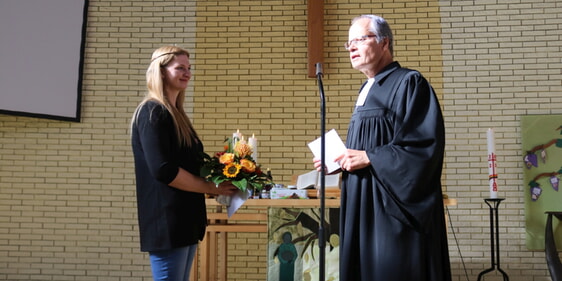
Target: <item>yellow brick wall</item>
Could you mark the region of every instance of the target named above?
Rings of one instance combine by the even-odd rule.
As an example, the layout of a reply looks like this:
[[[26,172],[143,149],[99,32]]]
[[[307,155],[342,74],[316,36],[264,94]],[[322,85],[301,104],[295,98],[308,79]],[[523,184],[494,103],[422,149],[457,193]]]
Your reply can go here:
[[[306,0],[282,1],[124,1],[90,0],[84,73],[82,119],[80,123],[0,115],[0,280],[151,280],[147,255],[139,252],[132,157],[129,141],[128,121],[144,90],[144,73],[152,50],[164,44],[177,44],[191,50],[194,72],[186,107],[209,153],[219,149],[225,137],[239,128],[246,135],[256,134],[260,142],[259,161],[266,168],[271,168],[276,181],[288,184],[291,176],[312,169],[311,157],[305,144],[319,135],[319,96],[315,78],[307,78]],[[519,116],[530,114],[562,114],[561,82],[561,41],[562,7],[557,0],[518,1],[411,1],[327,0],[325,4],[324,83],[327,99],[327,128],[336,128],[344,139],[356,92],[365,77],[351,68],[343,44],[346,40],[349,22],[356,14],[371,13],[382,15],[390,22],[396,37],[395,56],[402,65],[420,70],[430,81],[440,96],[446,120],[447,137],[446,160],[443,181],[448,194],[459,200],[459,205],[450,209],[452,225],[456,235],[449,238],[454,280],[465,280],[464,264],[470,279],[489,266],[488,212],[481,199],[487,196],[487,183],[485,129],[496,127],[501,195],[507,198],[500,211],[502,245],[502,266],[513,280],[549,280],[543,252],[527,252],[524,243],[525,228]],[[265,280],[265,234],[240,234],[229,238],[229,280]],[[255,263],[263,263],[256,271],[248,266]]]
[[[528,196],[528,187],[523,181],[523,149],[521,145],[521,116],[537,114],[562,114],[562,75],[560,71],[562,55],[561,42],[562,7],[560,1],[552,0],[526,1],[505,1],[485,0],[481,1],[440,1],[441,23],[442,28],[444,89],[442,102],[446,123],[447,137],[446,162],[444,182],[450,196],[459,199],[459,206],[451,209],[453,223],[469,276],[475,276],[490,265],[489,219],[486,215],[488,210],[482,199],[489,196],[486,157],[486,129],[494,126],[496,133],[496,149],[498,156],[498,165],[500,197],[507,198],[500,206],[499,215],[500,225],[501,267],[509,273],[511,280],[549,280],[544,251],[528,251],[525,245],[525,223],[524,196]],[[463,275],[462,264],[454,241],[449,242],[456,274]]]
[[[194,122],[209,150],[221,148],[225,137],[238,129],[246,135],[256,134],[259,141],[259,162],[266,168],[271,168],[276,179],[288,184],[292,174],[300,174],[312,169],[312,155],[305,144],[320,135],[319,114],[320,99],[316,78],[307,78],[307,1],[200,1],[197,6],[197,40],[195,52],[196,61],[194,79],[195,99]],[[434,1],[420,1],[413,3],[404,1],[391,4],[369,4],[369,11],[374,13],[378,11],[390,21],[396,32],[396,55],[404,66],[415,68],[425,73],[438,92],[442,93],[442,69],[438,3]],[[327,100],[326,128],[336,128],[345,140],[346,129],[358,88],[365,78],[363,74],[351,68],[347,53],[343,47],[350,21],[354,16],[368,10],[356,10],[366,4],[325,1],[325,39],[324,88]],[[341,9],[344,4],[349,10]]]

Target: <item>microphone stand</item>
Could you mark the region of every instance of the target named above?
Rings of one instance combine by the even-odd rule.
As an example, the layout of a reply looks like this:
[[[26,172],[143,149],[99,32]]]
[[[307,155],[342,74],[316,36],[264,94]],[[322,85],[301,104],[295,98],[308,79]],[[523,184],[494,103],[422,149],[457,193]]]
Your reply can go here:
[[[316,74],[319,88],[321,103],[321,119],[320,123],[321,135],[321,148],[320,152],[321,158],[321,168],[322,166],[320,177],[320,220],[318,232],[319,258],[320,258],[319,269],[319,281],[325,281],[325,247],[326,243],[325,234],[325,172],[325,135],[325,99],[322,78],[322,63],[316,63]]]

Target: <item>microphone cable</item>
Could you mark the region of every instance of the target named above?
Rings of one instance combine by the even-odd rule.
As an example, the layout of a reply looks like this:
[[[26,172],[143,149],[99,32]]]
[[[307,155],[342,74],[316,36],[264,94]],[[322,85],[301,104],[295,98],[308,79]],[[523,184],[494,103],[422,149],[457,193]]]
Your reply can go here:
[[[468,275],[466,267],[459,244],[458,240],[455,233],[450,214],[449,209],[446,205],[445,207],[445,211],[446,210],[449,221],[450,228],[452,232],[457,248],[462,264],[465,274],[466,280],[469,281]]]

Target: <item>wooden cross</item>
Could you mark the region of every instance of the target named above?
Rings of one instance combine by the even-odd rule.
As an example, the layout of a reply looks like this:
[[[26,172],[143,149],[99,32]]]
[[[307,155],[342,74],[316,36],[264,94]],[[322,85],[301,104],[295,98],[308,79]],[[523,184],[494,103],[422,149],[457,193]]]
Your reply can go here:
[[[307,28],[308,36],[308,77],[312,78],[316,77],[316,63],[323,63],[323,45],[324,41],[323,34],[323,19],[324,9],[323,0],[308,0],[307,6],[308,12],[308,24]]]

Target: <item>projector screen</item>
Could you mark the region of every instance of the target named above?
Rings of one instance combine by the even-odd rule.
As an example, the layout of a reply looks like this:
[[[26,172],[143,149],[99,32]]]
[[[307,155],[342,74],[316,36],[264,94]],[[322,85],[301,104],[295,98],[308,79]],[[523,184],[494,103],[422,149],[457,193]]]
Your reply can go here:
[[[80,122],[81,91],[82,85],[82,71],[88,0],[0,0],[0,113]]]

